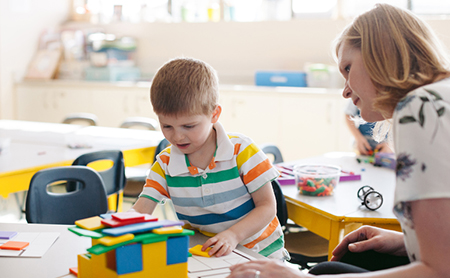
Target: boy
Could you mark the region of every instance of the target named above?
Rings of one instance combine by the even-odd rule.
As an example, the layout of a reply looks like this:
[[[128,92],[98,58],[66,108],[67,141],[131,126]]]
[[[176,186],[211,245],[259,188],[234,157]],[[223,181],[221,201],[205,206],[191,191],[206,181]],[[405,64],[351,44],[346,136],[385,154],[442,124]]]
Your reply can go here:
[[[284,247],[283,233],[276,217],[276,205],[271,183],[279,174],[273,167],[263,152],[259,150],[249,138],[239,134],[227,134],[218,120],[221,113],[221,107],[218,103],[218,79],[214,69],[202,61],[186,58],[178,58],[168,62],[159,69],[152,82],[150,96],[154,111],[158,116],[162,132],[171,145],[160,153],[152,167],[143,190],[133,209],[142,213],[152,213],[157,204],[167,198],[171,198],[179,219],[206,234],[212,236],[203,246],[203,251],[212,246],[209,254],[217,257],[230,254],[236,247],[238,243],[261,254],[272,258],[283,259],[290,258]]]

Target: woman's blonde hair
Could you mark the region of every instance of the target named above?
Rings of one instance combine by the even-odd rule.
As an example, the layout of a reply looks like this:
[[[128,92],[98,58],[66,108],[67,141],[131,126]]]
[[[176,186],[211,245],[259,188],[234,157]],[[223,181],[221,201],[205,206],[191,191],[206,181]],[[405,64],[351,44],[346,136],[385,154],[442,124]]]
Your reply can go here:
[[[398,102],[409,92],[421,86],[434,82],[439,75],[449,73],[449,65],[446,54],[435,34],[427,24],[409,11],[386,4],[377,4],[374,8],[356,18],[341,34],[336,41],[335,50],[336,56],[342,44],[360,49],[364,65],[377,91],[377,96],[373,105],[376,110],[380,111],[385,118],[390,118]]]
[[[211,66],[204,62],[196,59],[188,58],[176,58],[165,63],[157,72],[152,81],[150,92],[150,97],[154,112],[157,114],[178,116],[179,115],[198,115],[202,114],[207,115],[212,113],[217,106],[219,97],[218,88],[218,78],[216,72]]]

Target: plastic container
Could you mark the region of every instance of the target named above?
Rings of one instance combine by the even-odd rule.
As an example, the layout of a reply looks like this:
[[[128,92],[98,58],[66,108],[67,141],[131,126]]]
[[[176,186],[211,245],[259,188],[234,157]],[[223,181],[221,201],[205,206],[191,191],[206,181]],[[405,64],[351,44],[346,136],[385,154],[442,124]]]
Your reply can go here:
[[[294,167],[294,172],[296,179],[297,186],[300,193],[304,195],[315,196],[328,196],[333,194],[334,189],[337,185],[339,181],[341,171],[341,167],[330,165],[298,165]]]

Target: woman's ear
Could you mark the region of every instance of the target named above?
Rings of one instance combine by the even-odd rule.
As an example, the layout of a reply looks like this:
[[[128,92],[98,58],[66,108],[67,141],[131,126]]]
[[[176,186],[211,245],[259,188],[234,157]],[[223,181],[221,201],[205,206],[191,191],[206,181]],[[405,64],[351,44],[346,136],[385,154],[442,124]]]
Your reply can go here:
[[[217,122],[220,116],[222,110],[220,105],[217,105],[215,109],[212,114],[211,123],[213,123],[213,124]]]

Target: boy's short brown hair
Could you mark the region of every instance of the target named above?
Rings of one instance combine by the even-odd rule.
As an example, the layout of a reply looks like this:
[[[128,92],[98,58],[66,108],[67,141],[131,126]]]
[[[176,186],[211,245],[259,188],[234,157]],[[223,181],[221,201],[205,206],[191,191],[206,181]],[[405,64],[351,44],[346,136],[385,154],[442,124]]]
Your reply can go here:
[[[154,112],[157,114],[170,115],[196,115],[203,114],[207,115],[213,112],[217,105],[219,96],[218,89],[218,78],[216,72],[211,66],[204,62],[193,58],[176,58],[165,63],[157,72],[153,79],[150,91],[150,97]]]

